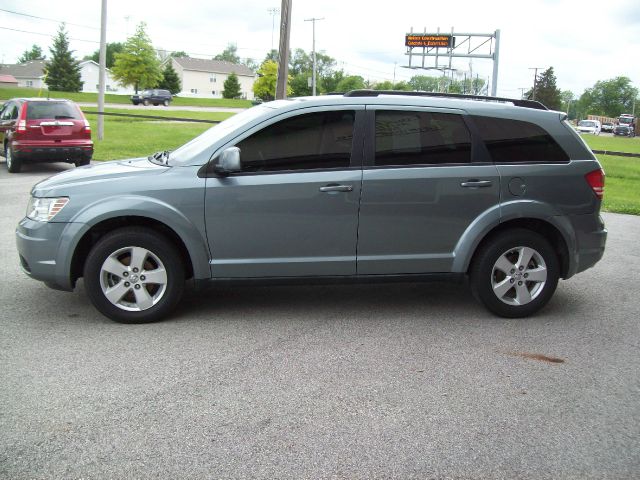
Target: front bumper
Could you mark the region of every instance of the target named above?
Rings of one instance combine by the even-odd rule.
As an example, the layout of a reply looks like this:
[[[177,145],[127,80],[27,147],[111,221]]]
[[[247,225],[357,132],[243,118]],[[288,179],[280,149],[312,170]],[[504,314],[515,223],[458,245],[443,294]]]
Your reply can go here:
[[[74,289],[71,281],[70,270],[65,248],[61,248],[65,243],[65,231],[69,225],[74,225],[67,223],[39,222],[25,217],[18,225],[16,232],[16,242],[20,263],[24,272],[32,278],[44,282],[52,288],[69,291]]]

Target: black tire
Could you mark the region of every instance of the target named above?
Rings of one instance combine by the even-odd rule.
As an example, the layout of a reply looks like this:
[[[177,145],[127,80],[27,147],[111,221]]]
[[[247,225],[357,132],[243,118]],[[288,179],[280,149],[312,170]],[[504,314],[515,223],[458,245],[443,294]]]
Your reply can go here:
[[[142,100],[144,101],[142,102],[144,106],[149,106],[150,103],[149,100],[145,99],[146,100]]]
[[[169,106],[169,100],[166,100],[166,98],[163,102],[163,105],[166,106],[164,107]]]
[[[5,146],[5,154],[7,169],[9,173],[19,173],[22,168],[22,160],[14,156],[13,149],[9,146]]]
[[[500,317],[519,318],[534,314],[547,304],[555,291],[559,277],[559,264],[557,254],[547,240],[537,233],[526,229],[511,229],[492,236],[483,241],[475,256],[469,272],[472,291],[474,295],[489,310]],[[521,259],[522,252],[530,252],[529,248],[535,252],[522,270],[517,266]],[[534,277],[541,277],[543,269],[547,275],[545,281],[530,281]],[[514,268],[505,273],[502,268],[510,262]],[[498,260],[504,263],[498,268]],[[530,298],[527,302],[527,291]]]
[[[76,159],[74,162],[75,166],[78,167],[89,165],[91,160],[91,157],[81,157],[83,158]]]
[[[127,227],[110,232],[98,241],[87,256],[84,268],[84,280],[87,293],[94,306],[105,316],[117,322],[131,324],[152,322],[160,320],[169,314],[179,302],[184,291],[185,272],[181,257],[172,243],[156,231],[140,227]],[[145,274],[149,276],[160,273],[163,267],[165,274],[165,283],[145,282]],[[135,270],[134,249],[139,254],[140,268]],[[113,270],[123,268],[123,274],[114,275],[106,270]],[[114,291],[115,303],[106,296],[105,292]],[[106,266],[107,259],[112,263],[116,268]],[[152,305],[142,307],[144,301],[151,302]]]
[[[140,105],[139,104],[139,102],[134,101],[132,102],[134,106]]]

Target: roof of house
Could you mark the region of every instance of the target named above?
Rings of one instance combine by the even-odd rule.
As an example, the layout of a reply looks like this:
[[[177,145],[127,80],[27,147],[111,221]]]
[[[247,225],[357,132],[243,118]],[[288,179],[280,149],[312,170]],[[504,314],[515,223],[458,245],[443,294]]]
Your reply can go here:
[[[185,70],[206,72],[227,74],[234,73],[237,75],[248,76],[255,76],[256,74],[249,68],[244,65],[236,64],[225,61],[200,59],[188,57],[174,57],[173,60]]]
[[[4,74],[0,74],[0,83],[7,84],[5,83],[17,84],[18,82],[15,77],[11,76],[13,75]]]
[[[45,60],[34,60],[19,64],[4,64],[0,65],[0,73],[7,75],[11,75],[16,78],[40,78],[44,76],[44,70]]]

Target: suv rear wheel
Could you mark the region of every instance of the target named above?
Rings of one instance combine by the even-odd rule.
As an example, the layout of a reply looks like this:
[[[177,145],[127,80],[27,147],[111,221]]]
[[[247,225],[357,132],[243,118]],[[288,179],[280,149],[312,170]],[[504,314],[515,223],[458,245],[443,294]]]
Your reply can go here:
[[[145,323],[159,320],[170,312],[178,303],[183,293],[185,272],[180,256],[171,242],[153,230],[137,227],[117,229],[104,236],[92,249],[87,257],[84,270],[85,287],[90,300],[99,311],[112,320],[123,323]]]
[[[535,232],[524,229],[514,229],[500,233],[484,242],[477,254],[470,271],[471,288],[475,296],[492,312],[502,317],[517,318],[528,316],[540,310],[551,298],[557,286],[559,275],[559,264],[557,255],[547,240]]]
[[[5,145],[5,155],[7,168],[8,172],[13,173],[19,173],[22,167],[22,163],[21,159],[14,157],[13,150],[9,145]]]

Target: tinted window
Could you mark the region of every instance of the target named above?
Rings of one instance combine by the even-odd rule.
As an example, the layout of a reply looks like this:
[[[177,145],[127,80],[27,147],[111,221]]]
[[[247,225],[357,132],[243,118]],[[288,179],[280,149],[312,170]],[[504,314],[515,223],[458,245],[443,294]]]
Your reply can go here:
[[[471,158],[471,141],[469,132],[460,115],[425,112],[395,111],[376,111],[376,165],[390,165],[451,164],[469,163]]]
[[[80,119],[80,113],[74,105],[66,102],[28,102],[27,107],[27,120],[50,119]]]
[[[494,162],[499,163],[554,162],[566,162],[570,159],[565,152],[545,130],[534,124],[522,121],[489,117],[473,116],[474,120]]]
[[[331,112],[321,112],[302,115],[287,119],[265,128],[237,144],[241,151],[243,170],[256,172],[267,171],[343,168],[349,168],[353,135],[355,111],[335,111]]]

